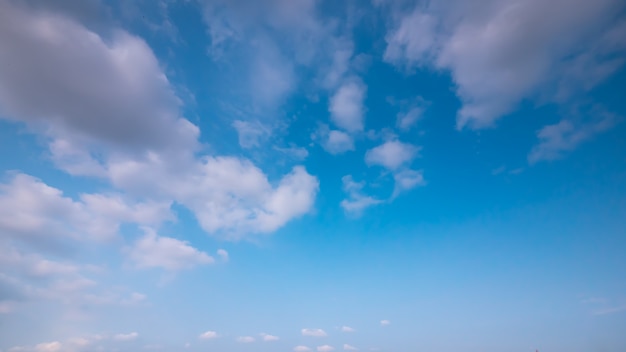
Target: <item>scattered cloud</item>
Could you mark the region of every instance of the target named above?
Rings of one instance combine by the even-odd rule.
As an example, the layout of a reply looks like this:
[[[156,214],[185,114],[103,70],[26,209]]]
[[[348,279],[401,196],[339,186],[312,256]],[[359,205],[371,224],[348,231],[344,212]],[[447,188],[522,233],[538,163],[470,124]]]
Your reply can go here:
[[[420,150],[420,148],[410,144],[401,142],[397,140],[392,140],[367,151],[365,156],[365,160],[368,165],[377,165],[382,166],[390,170],[396,170],[402,166],[407,164],[417,157]]]
[[[272,335],[264,333],[261,333],[260,336],[261,336],[263,341],[269,342],[274,341],[278,341],[280,338],[277,336]]]
[[[148,228],[144,228],[145,235],[136,241],[128,251],[128,258],[139,268],[162,268],[171,271],[177,271],[183,269],[188,269],[198,265],[214,263],[214,259],[205,253],[198,250],[188,244],[188,242],[168,237],[158,236],[154,230]]]
[[[208,340],[214,339],[219,337],[218,333],[214,331],[207,331],[199,335],[199,339]]]
[[[356,182],[351,175],[347,175],[342,178],[343,188],[344,192],[347,194],[347,198],[341,201],[340,206],[348,213],[357,216],[361,214],[363,210],[371,206],[382,203],[383,201],[364,194],[362,189],[366,186],[364,181]]]
[[[320,329],[305,328],[301,330],[302,335],[304,336],[323,337],[327,336],[327,334],[324,330]]]
[[[352,333],[350,332],[355,332],[356,330],[354,328],[347,326],[343,326],[339,329],[343,332]]]
[[[413,11],[402,13],[399,8],[393,10],[396,18],[386,37],[387,45],[384,60],[403,68],[429,66],[450,71],[457,87],[457,93],[463,104],[457,115],[457,127],[483,128],[493,125],[495,120],[511,112],[525,99],[537,99],[543,94],[563,101],[563,86],[576,90],[588,90],[623,65],[623,60],[616,59],[616,55],[626,52],[626,39],[616,40],[616,33],[626,33],[626,27],[612,15],[624,7],[619,0],[607,0],[595,2],[559,0],[547,4],[538,0],[526,1],[508,0],[495,3],[486,1],[471,5],[456,0],[445,4],[417,5]]]
[[[547,125],[537,132],[539,142],[531,151],[528,156],[528,161],[531,165],[541,161],[549,161],[561,158],[564,154],[573,150],[580,144],[592,138],[596,135],[609,129],[617,123],[618,119],[615,115],[602,110],[594,109],[590,113],[594,115],[589,121],[584,122],[580,122],[564,119],[557,123],[552,125]]]
[[[393,174],[395,184],[393,193],[392,198],[405,191],[410,190],[418,186],[422,186],[426,184],[426,182],[424,179],[422,170],[415,170],[408,169],[404,170],[401,170]]]
[[[359,350],[355,347],[348,344],[344,344],[343,346],[343,350],[350,351],[356,351]]]
[[[319,346],[315,349],[319,352],[327,352],[334,351],[335,348],[329,345],[321,345],[323,346]]]
[[[136,332],[130,332],[132,333],[122,334],[117,334],[113,336],[113,339],[117,341],[129,341],[137,339],[137,337],[140,335]]]
[[[255,338],[251,336],[242,336],[235,339],[240,343],[251,343],[255,342]]]
[[[387,326],[391,324],[392,323],[388,320],[381,320],[380,323],[381,326]]]
[[[365,85],[359,80],[357,81],[350,81],[341,86],[333,96],[330,101],[329,110],[331,114],[331,120],[340,128],[352,133],[363,131],[364,125],[363,121],[365,112],[364,103],[366,89]]]
[[[311,348],[310,348],[306,346],[300,345],[295,347],[294,347],[293,351],[296,352],[306,352],[311,351]]]

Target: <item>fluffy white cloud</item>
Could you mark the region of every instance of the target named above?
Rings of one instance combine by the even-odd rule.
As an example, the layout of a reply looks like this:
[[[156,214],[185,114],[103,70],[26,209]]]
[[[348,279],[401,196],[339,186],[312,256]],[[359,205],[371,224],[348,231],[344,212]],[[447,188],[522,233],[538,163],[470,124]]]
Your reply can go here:
[[[380,323],[381,326],[387,326],[391,324],[392,323],[388,320],[381,320]]]
[[[324,330],[320,329],[305,328],[301,330],[302,335],[304,336],[323,337],[327,336],[327,334]]]
[[[35,351],[38,352],[56,352],[61,351],[62,347],[62,344],[57,341],[53,341],[55,342],[41,343],[36,345],[35,347]]]
[[[335,155],[344,153],[355,149],[353,137],[347,133],[337,130],[329,130],[326,126],[322,126],[318,131],[314,138],[321,140],[321,144],[324,149],[328,152]]]
[[[359,350],[355,347],[348,344],[344,344],[343,346],[343,350],[350,351],[356,351]]]
[[[339,329],[343,332],[347,332],[348,333],[357,331],[353,328],[348,326],[343,326]]]
[[[561,158],[564,154],[573,150],[580,144],[600,133],[610,128],[617,123],[618,118],[614,115],[605,111],[594,109],[589,113],[594,117],[588,121],[562,120],[556,124],[546,126],[537,132],[539,142],[531,151],[528,156],[529,163],[533,164],[542,161],[547,161]]]
[[[242,336],[237,338],[237,342],[242,343],[250,343],[255,342],[255,338],[251,336]]]
[[[321,345],[323,346],[319,346],[315,349],[319,352],[329,352],[334,350],[335,348],[329,345]]]
[[[274,341],[278,341],[280,338],[277,336],[272,335],[264,333],[261,333],[260,336],[262,337],[263,341],[269,342]]]
[[[296,352],[306,352],[311,351],[311,348],[310,348],[306,346],[300,345],[295,347],[294,347],[293,351]]]
[[[362,131],[364,127],[364,103],[366,88],[364,84],[360,81],[349,81],[338,89],[331,99],[329,109],[332,121],[340,128],[352,133]]]
[[[39,245],[56,241],[63,238],[82,239],[110,239],[116,235],[119,227],[122,223],[134,223],[144,225],[158,225],[161,221],[174,219],[170,209],[170,202],[156,202],[134,203],[128,201],[119,195],[89,194],[81,194],[78,201],[64,196],[61,190],[51,187],[31,176],[23,174],[15,174],[10,182],[6,184],[0,184],[0,227],[3,231],[0,237],[5,236]]]
[[[363,189],[365,185],[365,181],[359,182],[354,181],[351,175],[347,175],[342,178],[343,189],[347,194],[347,198],[341,201],[340,205],[346,212],[357,216],[361,214],[364,209],[371,206],[382,203],[382,201],[374,198],[363,193]]]
[[[152,229],[144,228],[145,235],[136,241],[128,251],[128,257],[138,268],[161,268],[172,271],[190,268],[198,265],[214,263],[214,259],[205,253],[200,251],[188,244],[188,242],[179,240],[174,238],[159,236]]]
[[[203,339],[207,340],[214,339],[219,337],[218,333],[214,331],[207,331],[199,335],[199,339]]]
[[[582,0],[558,0],[547,3],[537,0],[516,0],[496,1],[486,0],[472,3],[457,1],[418,6],[412,12],[401,14],[386,38],[388,45],[384,56],[387,61],[403,67],[429,65],[450,71],[457,86],[457,93],[463,104],[457,116],[457,127],[481,128],[492,125],[496,119],[513,111],[521,101],[547,95],[559,100],[574,92],[588,90],[622,65],[624,61],[617,57],[626,50],[626,26],[620,21],[616,22],[614,14],[624,9],[624,3],[618,0],[605,0],[590,2]]]
[[[420,150],[420,148],[413,145],[401,142],[397,140],[386,141],[385,143],[367,151],[365,156],[365,160],[368,165],[379,165],[391,170],[396,170],[402,166],[407,164],[417,157]]]
[[[0,104],[2,116],[27,123],[34,131],[43,133],[50,138],[50,151],[58,166],[74,175],[97,176],[110,181],[117,188],[148,199],[158,199],[165,204],[175,201],[190,209],[207,232],[228,232],[239,237],[252,233],[270,233],[290,220],[309,212],[318,190],[318,181],[301,167],[296,167],[273,187],[263,172],[248,161],[232,157],[196,157],[200,147],[198,128],[179,115],[179,101],[150,48],[140,39],[120,30],[112,30],[111,38],[105,41],[101,36],[70,19],[48,11],[27,11],[25,6],[4,1],[0,6],[0,51],[7,53],[0,58]],[[115,232],[115,224],[103,223],[101,227],[88,233]],[[65,210],[62,214],[76,214]]]
[[[201,161],[179,159],[175,160],[164,160],[156,155],[154,158],[143,162],[129,160],[111,165],[111,176],[114,184],[133,193],[149,195],[160,195],[169,199],[173,198],[194,212],[202,228],[210,233],[227,232],[229,236],[237,238],[250,233],[271,233],[290,220],[305,214],[312,208],[319,186],[317,178],[311,175],[301,166],[294,167],[291,172],[283,177],[274,188],[263,172],[247,160],[231,157],[206,157]],[[153,176],[149,179],[145,178],[146,173]]]
[[[110,39],[106,41],[97,34],[72,20],[55,13],[43,11],[30,11],[22,5],[4,1],[0,5],[0,50],[4,53],[0,58],[0,116],[25,122],[35,130],[44,130],[54,138],[68,139],[77,145],[95,143],[117,148],[137,150],[193,149],[197,143],[198,128],[185,119],[179,117],[177,112],[179,103],[151,50],[142,39],[120,30],[113,31]]]
[[[132,333],[122,334],[117,334],[113,336],[113,340],[120,341],[129,341],[134,340],[140,335],[136,332],[130,332]]]

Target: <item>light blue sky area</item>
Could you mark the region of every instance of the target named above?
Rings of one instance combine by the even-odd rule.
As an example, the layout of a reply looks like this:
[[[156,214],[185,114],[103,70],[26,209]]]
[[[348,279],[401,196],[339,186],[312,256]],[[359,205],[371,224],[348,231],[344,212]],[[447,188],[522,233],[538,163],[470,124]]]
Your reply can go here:
[[[0,0],[0,352],[172,351],[295,352],[367,351],[518,352],[528,351],[619,352],[626,350],[626,69],[626,5],[620,0],[390,1],[333,1],[311,0],[78,1]]]

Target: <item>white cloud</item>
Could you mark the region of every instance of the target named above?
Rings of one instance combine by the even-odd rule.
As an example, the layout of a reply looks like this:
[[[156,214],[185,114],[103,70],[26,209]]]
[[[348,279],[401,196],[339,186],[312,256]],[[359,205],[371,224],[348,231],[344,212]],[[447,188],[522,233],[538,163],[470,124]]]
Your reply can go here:
[[[404,143],[396,140],[386,141],[385,143],[367,151],[365,156],[365,160],[368,165],[379,165],[393,171],[410,162],[418,155],[420,148],[410,144]]]
[[[364,209],[371,206],[382,203],[382,201],[374,198],[363,193],[363,189],[365,185],[365,181],[359,182],[354,181],[351,175],[342,176],[343,189],[347,194],[347,198],[341,201],[340,205],[346,212],[357,216],[361,214]]]
[[[348,326],[343,326],[339,329],[343,332],[347,332],[348,333],[357,331],[353,328]]]
[[[146,225],[156,225],[165,220],[172,220],[173,216],[169,209],[170,204],[166,202],[131,203],[118,195],[88,194],[81,194],[79,202],[64,196],[61,190],[49,186],[34,177],[23,174],[15,174],[9,184],[0,184],[0,228],[3,236],[9,236],[19,240],[37,244],[53,242],[62,238],[85,239],[110,239],[116,236],[119,226],[123,223],[134,223]]]
[[[110,147],[138,150],[185,149],[195,148],[199,132],[198,128],[185,119],[178,117],[179,100],[174,94],[153,53],[143,40],[121,30],[112,31],[109,39],[105,41],[97,34],[68,18],[47,11],[28,11],[25,7],[2,1],[0,5],[0,51],[4,52],[0,69],[0,106],[4,117],[25,122],[35,130],[43,129],[54,138],[69,139],[78,144],[102,143]]]
[[[402,67],[430,65],[438,68],[450,70],[457,87],[457,93],[463,104],[457,116],[457,127],[483,128],[492,125],[495,120],[511,112],[525,99],[535,99],[546,94],[554,99],[564,99],[563,87],[571,92],[588,90],[622,65],[623,61],[615,58],[626,49],[626,26],[614,20],[614,14],[624,9],[623,2],[618,0],[584,1],[557,0],[547,3],[537,0],[507,0],[503,1],[483,1],[471,4],[460,1],[452,1],[444,4],[436,3],[426,6],[416,6],[415,10],[405,15],[398,13],[398,20],[387,36],[386,60]]]
[[[329,345],[321,345],[323,346],[319,346],[315,349],[319,352],[329,352],[334,350],[335,348]]]
[[[317,137],[321,138],[321,144],[324,149],[328,152],[334,155],[341,154],[355,149],[353,137],[347,133],[337,130],[329,130],[322,127],[318,132]]]
[[[226,250],[222,249],[218,249],[217,254],[222,260],[222,261],[227,262],[229,259],[229,254]]]
[[[137,332],[130,332],[132,333],[122,334],[117,334],[113,336],[113,339],[117,341],[131,341],[136,339],[139,335]]]
[[[163,160],[156,155],[153,160],[139,162],[130,160],[112,165],[110,172],[114,184],[133,193],[171,197],[194,212],[202,228],[209,233],[227,233],[232,239],[255,233],[271,233],[292,219],[304,215],[312,208],[319,186],[317,178],[311,175],[301,166],[294,167],[291,172],[283,177],[274,188],[263,172],[247,160],[231,157],[206,157],[198,162],[191,160]],[[153,175],[149,180],[143,176],[147,174]]]
[[[269,342],[274,341],[278,341],[280,338],[277,336],[272,335],[264,333],[261,333],[260,336],[262,337],[263,341]]]
[[[260,146],[263,141],[269,137],[271,133],[271,129],[258,121],[249,121],[235,120],[232,125],[237,130],[239,139],[239,143],[242,148],[248,149]]]
[[[214,331],[207,331],[199,335],[199,339],[203,339],[207,340],[214,339],[219,337],[218,333]]]
[[[422,186],[426,184],[424,179],[422,170],[415,170],[408,169],[404,170],[400,170],[393,175],[395,183],[394,190],[392,197],[396,196],[402,192],[410,190],[418,186]]]
[[[247,160],[231,157],[196,157],[200,148],[198,128],[179,115],[180,102],[149,47],[140,39],[118,29],[111,29],[111,37],[104,41],[98,34],[67,18],[45,11],[26,11],[24,7],[4,2],[0,6],[0,51],[8,53],[0,67],[0,102],[3,117],[26,122],[33,131],[45,134],[50,140],[50,150],[58,166],[74,175],[99,176],[111,182],[113,186],[136,196],[163,201],[166,205],[175,201],[191,210],[207,232],[240,237],[254,233],[271,233],[292,219],[307,213],[313,205],[319,183],[301,167],[296,167],[273,187],[263,172]],[[110,223],[103,223],[97,230],[82,232],[91,234],[103,231],[109,234],[117,229]],[[74,217],[74,212],[67,211],[62,213]]]
[[[293,351],[296,352],[306,352],[311,351],[311,348],[310,348],[306,346],[300,345],[295,347],[294,347]]]
[[[349,81],[338,89],[331,99],[329,109],[332,121],[339,127],[351,133],[363,131],[364,125],[364,103],[366,88],[364,84],[360,81]]]
[[[250,343],[255,342],[255,338],[251,336],[242,336],[237,338],[237,342],[242,343]]]
[[[618,119],[615,115],[594,108],[590,113],[592,116],[591,121],[562,120],[556,124],[546,126],[537,132],[539,142],[531,151],[528,156],[529,163],[532,164],[542,161],[548,161],[561,158],[564,154],[573,150],[580,144],[592,138],[596,135],[607,130],[617,123]]]
[[[381,326],[387,326],[391,324],[392,323],[388,320],[381,320],[380,323]]]
[[[200,251],[188,244],[188,242],[168,237],[158,236],[154,230],[148,228],[144,228],[145,235],[137,240],[128,251],[128,257],[139,268],[161,268],[172,271],[191,268],[198,265],[214,263],[214,259],[205,253]]]
[[[302,335],[304,336],[323,337],[327,336],[327,334],[324,330],[320,329],[305,328],[301,330]]]
[[[348,344],[344,344],[343,347],[344,350],[349,351],[356,351],[359,350],[355,347]]]

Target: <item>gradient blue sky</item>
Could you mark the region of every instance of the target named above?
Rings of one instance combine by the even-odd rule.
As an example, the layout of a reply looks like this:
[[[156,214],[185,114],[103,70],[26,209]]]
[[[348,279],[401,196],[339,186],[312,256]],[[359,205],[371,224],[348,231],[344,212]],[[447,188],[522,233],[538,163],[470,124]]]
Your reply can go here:
[[[440,1],[204,0],[186,1],[0,0],[0,352],[162,351],[359,351],[515,352],[519,351],[616,352],[626,351],[626,4],[619,0],[444,0]]]

